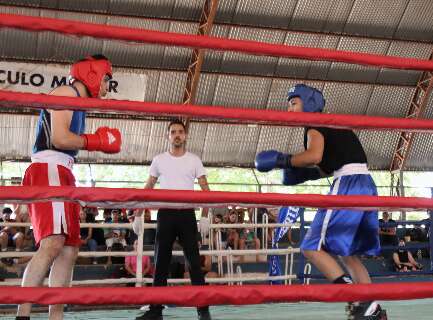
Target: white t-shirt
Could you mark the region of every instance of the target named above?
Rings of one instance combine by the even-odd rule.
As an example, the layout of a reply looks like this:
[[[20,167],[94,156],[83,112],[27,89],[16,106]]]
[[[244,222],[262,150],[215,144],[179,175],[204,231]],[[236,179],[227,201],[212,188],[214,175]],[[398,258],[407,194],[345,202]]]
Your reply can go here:
[[[193,190],[194,190],[194,180],[207,174],[199,157],[187,151],[183,156],[179,157],[172,156],[169,152],[165,152],[154,157],[150,167],[150,175],[159,179],[161,189]]]

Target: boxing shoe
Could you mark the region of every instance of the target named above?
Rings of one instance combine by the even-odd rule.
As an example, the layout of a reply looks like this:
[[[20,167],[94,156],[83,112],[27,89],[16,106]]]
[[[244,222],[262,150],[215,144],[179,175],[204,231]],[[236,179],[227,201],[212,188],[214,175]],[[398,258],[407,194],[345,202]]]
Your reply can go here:
[[[148,310],[144,312],[141,316],[137,316],[136,319],[137,320],[163,320],[162,312],[163,308],[162,306],[157,306],[151,305]]]
[[[197,308],[198,320],[211,320],[210,312],[209,311],[209,307],[200,307],[202,308]]]
[[[348,320],[388,320],[386,310],[382,309],[378,303],[374,301],[368,302],[359,302],[349,303],[346,309],[348,316]]]

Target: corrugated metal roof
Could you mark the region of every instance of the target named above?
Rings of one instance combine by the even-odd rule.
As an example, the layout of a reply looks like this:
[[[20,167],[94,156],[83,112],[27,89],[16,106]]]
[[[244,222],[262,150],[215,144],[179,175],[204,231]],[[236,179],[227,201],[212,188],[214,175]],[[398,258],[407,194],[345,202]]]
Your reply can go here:
[[[414,40],[432,42],[433,28],[429,20],[433,13],[433,4],[429,1],[407,0],[387,0],[379,2],[375,0],[275,0],[271,1],[255,0],[220,0],[215,22],[276,28],[287,28],[300,31],[312,31],[364,35],[370,37],[386,37],[403,40]],[[76,1],[60,0],[0,0],[0,4],[59,10],[70,10],[102,14],[118,15],[189,21],[198,21],[204,1],[168,0],[161,1],[157,0],[97,0]]]
[[[225,38],[256,40],[270,43],[335,49],[428,59],[432,53],[433,26],[430,22],[433,11],[433,3],[424,1],[394,0],[377,1],[371,0],[276,0],[272,1],[252,0],[220,0],[212,35]],[[404,117],[415,90],[421,71],[394,70],[322,61],[308,61],[248,55],[231,52],[206,51],[197,93],[196,104],[229,106],[245,108],[285,110],[287,89],[297,82],[304,82],[323,90],[327,101],[326,112]],[[192,53],[192,49],[72,37],[51,33],[36,33],[7,29],[0,29],[0,42],[10,44],[0,47],[0,58],[24,61],[39,61],[68,63],[91,53],[102,52],[111,58],[117,70],[145,74],[147,79],[144,91],[145,101],[181,103],[187,78],[186,72]],[[47,0],[13,1],[0,0],[0,12],[33,15],[165,31],[196,34],[204,1],[191,0],[143,1],[134,0],[74,1]],[[192,118],[188,147],[208,164],[252,166],[255,154],[260,150],[273,148],[288,152],[297,152],[303,149],[303,128],[291,128],[198,122]],[[89,131],[103,124],[119,127],[125,136],[122,154],[108,155],[81,152],[80,161],[148,163],[154,155],[167,149],[166,130],[167,122],[162,119],[149,120],[129,119],[100,119],[96,116],[89,119]],[[36,121],[34,116],[1,114],[0,119],[0,143],[2,158],[26,158],[31,151]],[[388,169],[398,140],[398,132],[372,131],[359,131],[359,135],[373,169]],[[417,134],[406,166],[412,170],[433,170],[433,141],[429,134]],[[433,119],[433,106],[430,100],[425,116]]]
[[[71,62],[91,53],[102,52],[108,56],[116,66],[184,70],[188,67],[192,49],[143,44],[134,44],[122,42],[97,40],[90,38],[77,38],[50,33],[33,33],[4,29],[0,33],[0,41],[17,42],[17,48],[5,46],[0,49],[0,57],[57,62]],[[267,76],[288,77],[337,81],[362,82],[369,82],[385,84],[414,85],[420,73],[399,70],[385,71],[379,68],[356,66],[343,63],[318,62],[249,55],[231,52],[207,52],[203,67],[204,72],[227,73]],[[390,40],[364,39],[321,34],[312,34],[288,32],[277,30],[220,26],[215,26],[212,32],[214,36],[238,39],[257,40],[271,43],[334,49],[412,57],[423,59],[429,58],[433,45],[391,41]],[[101,15],[52,11],[47,10],[0,7],[0,12],[31,14],[112,25],[194,34],[197,28],[197,23],[175,22],[138,18],[129,18]]]

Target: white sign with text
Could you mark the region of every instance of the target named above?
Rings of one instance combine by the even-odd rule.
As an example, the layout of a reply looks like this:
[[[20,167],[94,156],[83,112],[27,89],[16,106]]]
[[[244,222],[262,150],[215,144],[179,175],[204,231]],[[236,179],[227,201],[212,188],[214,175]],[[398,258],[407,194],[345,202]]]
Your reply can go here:
[[[42,93],[47,94],[57,86],[67,84],[69,72],[69,66],[54,64],[45,64],[8,62],[0,61],[0,89],[23,92],[38,93]],[[144,101],[147,83],[147,75],[121,71],[113,69],[113,78],[109,84],[109,92],[107,96],[108,99],[140,101]]]

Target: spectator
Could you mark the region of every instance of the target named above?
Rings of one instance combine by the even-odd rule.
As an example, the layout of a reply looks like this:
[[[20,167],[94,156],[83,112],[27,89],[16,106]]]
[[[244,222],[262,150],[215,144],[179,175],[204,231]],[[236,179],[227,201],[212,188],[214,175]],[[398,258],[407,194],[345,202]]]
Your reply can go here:
[[[30,219],[28,208],[29,207],[25,204],[22,204],[18,205],[14,205],[14,209],[15,217],[16,222],[31,222]],[[25,232],[23,231],[22,231],[23,233]]]
[[[148,245],[155,245],[156,229],[144,229],[143,240],[143,244]],[[153,223],[152,219],[151,218],[151,211],[148,209],[144,209],[144,223],[149,223],[147,224]]]
[[[81,227],[80,230],[80,235],[81,247],[83,247],[87,250],[93,251],[97,251],[97,244],[96,240],[93,239],[93,229],[94,228],[90,227],[85,228]],[[85,210],[81,209],[80,212],[80,223],[90,223],[94,222],[94,218],[93,214],[86,214]],[[93,264],[97,264],[97,258],[93,256],[92,261]]]
[[[128,216],[128,211],[130,211],[126,209],[122,209],[118,212],[120,212],[119,222],[124,223],[129,223]]]
[[[379,234],[381,246],[384,246],[389,245],[394,246],[398,244],[398,239],[396,235],[396,222],[391,218],[389,213],[385,211],[382,214],[382,219],[379,219],[379,227],[380,225]]]
[[[26,204],[22,204],[18,205],[15,205],[15,211],[14,209],[15,214],[15,218],[16,222],[29,223],[31,222],[29,214],[28,207]],[[23,247],[28,247],[35,248],[35,243],[33,233],[33,229],[30,227],[24,227],[16,229],[22,232],[24,236]]]
[[[223,228],[217,228],[219,229],[214,228],[213,230],[212,228],[213,236],[213,243],[215,248],[226,248],[227,240],[227,233],[225,229]],[[213,213],[212,218],[213,216],[213,224],[219,224],[224,223],[224,216],[225,212],[215,212],[217,213]],[[218,236],[217,238],[218,232],[221,236],[220,243],[221,246],[218,246]]]
[[[169,272],[170,278],[177,279],[181,279],[184,277],[185,269],[185,258],[182,256],[177,256],[177,255],[172,257],[169,268]],[[183,250],[183,248],[178,239],[176,239],[173,244],[172,249],[174,251],[178,251]]]
[[[105,235],[107,250],[110,250],[114,243],[120,243],[125,248],[127,244],[125,239],[125,235],[126,233],[124,229],[118,228],[114,228],[112,229],[106,229],[106,235]],[[121,222],[119,220],[120,216],[120,211],[117,209],[112,209],[111,216],[111,222],[109,223],[114,223],[116,224]]]
[[[112,216],[111,218],[112,212],[113,209],[106,208],[105,210],[104,208],[103,214],[103,218],[105,223],[110,223],[112,220]]]
[[[269,224],[278,222],[279,208],[268,208],[268,222]],[[268,247],[272,247],[272,243],[274,235],[274,229],[276,229],[272,227],[268,227],[267,230],[268,230],[267,235],[267,241],[268,243],[266,248]]]
[[[97,246],[105,246],[105,233],[103,228],[92,228],[92,237],[96,242]],[[90,223],[98,223],[98,221],[96,221],[96,217],[97,217],[99,213],[97,208],[95,207],[85,207],[84,210],[86,213],[86,220]],[[111,217],[110,215],[110,219],[111,221]]]
[[[135,255],[133,256],[126,256],[125,258],[125,262],[124,266],[126,274],[126,277],[130,278],[134,278],[136,277],[137,267],[137,256]],[[142,256],[142,271],[143,277],[150,278],[154,277],[153,276],[152,264],[151,264],[149,256]],[[133,244],[133,248],[134,252],[138,252],[137,250],[138,246],[138,242],[136,239]],[[128,286],[133,286],[134,284],[130,283],[132,284],[128,284]]]
[[[402,272],[415,271],[422,270],[422,265],[415,260],[412,255],[409,251],[405,249],[405,243],[404,239],[400,239],[399,244],[398,242],[399,249],[394,252],[393,255],[393,259],[396,270],[397,271]]]
[[[85,211],[86,215],[92,215],[94,216],[94,220],[96,220],[96,218],[99,214],[98,209],[95,207],[84,207],[83,210]]]
[[[268,209],[266,208],[257,208],[257,222],[258,224],[262,224],[263,222],[263,218],[264,214],[268,215],[269,217]],[[263,228],[259,226],[258,228],[257,226],[257,237],[261,243],[261,244],[264,248],[262,241],[263,235]]]
[[[107,251],[112,251],[113,246],[115,246],[117,252],[119,250],[124,250],[127,245],[125,238],[126,233],[124,229],[118,228],[111,229],[106,229],[105,240],[107,248]],[[111,214],[111,223],[119,223],[120,214],[120,210],[116,209],[112,209]],[[107,264],[111,264],[112,262],[111,256],[108,259]],[[112,259],[117,260],[118,259]]]
[[[200,259],[201,269],[202,271],[204,276],[208,278],[215,278],[219,277],[217,272],[211,271],[212,269],[212,259],[210,255],[200,255]],[[188,278],[190,277],[189,272],[189,268],[188,265],[185,271],[184,278]],[[202,243],[201,237],[199,237],[198,241],[198,245],[199,249],[201,249]]]
[[[254,250],[259,250],[260,248],[260,241],[256,235],[255,234],[253,230],[249,229],[243,229],[239,240],[239,249],[242,250],[249,248],[256,249]],[[241,261],[245,256],[241,255]]]
[[[228,229],[227,230],[227,244],[226,248],[231,248],[235,250],[239,250],[239,240],[240,238],[238,230],[240,230],[241,229],[230,228]],[[239,218],[238,213],[236,209],[232,209],[229,213],[229,217],[228,222],[230,224],[237,224]]]
[[[138,238],[137,234],[131,229],[126,229],[125,234],[125,239],[127,244],[129,245],[133,245],[134,243]],[[138,210],[136,209],[131,209],[127,211],[127,215],[128,223],[133,223],[135,215],[135,212]]]
[[[246,228],[244,229],[238,229],[239,234],[240,238],[239,239],[239,249],[243,250],[247,248],[251,248],[256,250],[260,249],[260,241],[257,237],[253,230],[253,229]],[[246,213],[246,209],[241,208],[237,210],[238,214],[238,221],[240,221],[240,223],[244,223],[245,215]],[[245,256],[241,256],[241,261],[244,257]]]
[[[18,231],[16,227],[3,227],[0,232],[0,241],[1,251],[3,252],[7,251],[8,246],[15,246],[15,251],[21,251],[23,247],[24,239],[24,235],[22,232]],[[13,212],[11,208],[5,207],[2,212],[2,218],[4,222],[15,222],[15,220],[11,219],[11,215]]]
[[[128,211],[128,222],[132,224],[136,215],[140,216],[142,210],[144,213],[144,223],[146,224],[155,223],[151,219],[151,211],[148,209],[135,209]],[[155,228],[150,229],[145,227],[143,230],[143,244],[151,246],[155,244],[156,231]],[[131,229],[126,230],[126,239],[128,244],[132,244],[138,237],[136,233]]]
[[[428,238],[426,230],[419,225],[415,225],[414,227],[406,231],[405,236],[410,236],[411,241],[420,242],[427,242],[428,240]]]

